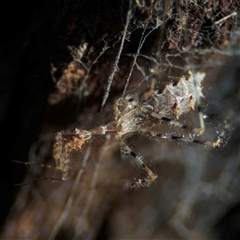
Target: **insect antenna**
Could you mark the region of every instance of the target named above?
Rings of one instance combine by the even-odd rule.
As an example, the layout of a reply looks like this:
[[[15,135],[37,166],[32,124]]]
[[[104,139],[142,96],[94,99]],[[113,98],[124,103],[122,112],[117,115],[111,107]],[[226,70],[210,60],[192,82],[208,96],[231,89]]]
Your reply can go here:
[[[51,177],[43,177],[39,178],[33,178],[30,180],[26,182],[14,184],[14,186],[22,186],[27,185],[33,182],[40,180],[47,180],[58,181],[62,181],[62,179],[55,178]],[[57,170],[56,167],[54,167],[50,165],[40,163],[36,162],[24,162],[17,160],[12,160],[12,162],[13,162],[24,165],[37,165],[43,167],[50,168],[48,169],[53,169]]]

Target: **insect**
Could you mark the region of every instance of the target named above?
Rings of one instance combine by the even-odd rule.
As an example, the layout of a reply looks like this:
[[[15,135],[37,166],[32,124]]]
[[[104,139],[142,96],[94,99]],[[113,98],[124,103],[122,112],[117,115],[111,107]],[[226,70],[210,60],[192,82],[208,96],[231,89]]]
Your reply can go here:
[[[70,159],[70,152],[81,149],[83,145],[95,135],[100,135],[113,134],[121,147],[122,151],[126,154],[130,154],[133,158],[136,166],[144,170],[146,177],[137,180],[129,186],[133,188],[148,187],[158,178],[157,174],[153,172],[141,156],[138,156],[124,141],[129,135],[142,132],[148,133],[154,136],[181,141],[197,143],[214,147],[218,146],[220,142],[220,137],[214,142],[197,140],[194,136],[202,134],[205,128],[201,109],[199,105],[201,96],[203,98],[201,81],[205,78],[205,73],[198,72],[195,74],[189,71],[187,75],[181,77],[177,83],[171,83],[165,86],[164,90],[155,89],[155,80],[153,80],[150,89],[139,96],[138,94],[130,94],[118,99],[113,106],[113,113],[114,117],[112,121],[104,125],[88,130],[82,130],[78,128],[60,131],[56,135],[53,150],[53,155],[57,169],[62,170],[62,179],[66,180],[68,175]],[[191,131],[193,135],[188,137],[171,135],[170,137],[155,131],[153,128],[162,124],[166,124]],[[178,120],[180,116],[194,109],[197,104],[200,122],[200,128],[193,128],[183,124]]]

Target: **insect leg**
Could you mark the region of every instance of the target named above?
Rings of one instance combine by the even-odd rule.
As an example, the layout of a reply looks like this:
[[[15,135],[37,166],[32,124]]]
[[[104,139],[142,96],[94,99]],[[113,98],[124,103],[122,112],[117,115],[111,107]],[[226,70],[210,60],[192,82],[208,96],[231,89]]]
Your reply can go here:
[[[192,136],[186,137],[187,136],[182,136],[170,135],[170,136],[159,134],[154,135],[154,133],[150,133],[154,136],[160,137],[164,139],[180,141],[185,142],[191,143],[195,143],[204,145],[212,147],[216,147],[219,146],[219,145],[221,141],[221,137],[217,137],[219,138],[215,141],[208,141],[196,139]]]
[[[122,147],[124,152],[130,154],[133,158],[137,166],[142,168],[147,174],[147,177],[143,179],[138,179],[135,183],[131,185],[132,188],[147,187],[148,187],[156,180],[158,176],[152,172],[152,171],[144,162],[141,157],[136,154],[129,146],[124,143],[120,137],[116,137],[117,139],[120,143]]]

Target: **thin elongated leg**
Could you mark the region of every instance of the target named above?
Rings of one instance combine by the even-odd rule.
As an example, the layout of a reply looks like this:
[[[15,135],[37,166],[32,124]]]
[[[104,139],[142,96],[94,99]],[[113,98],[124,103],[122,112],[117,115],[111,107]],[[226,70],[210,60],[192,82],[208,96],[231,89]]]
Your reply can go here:
[[[160,137],[164,139],[180,141],[185,142],[191,143],[195,143],[208,146],[212,147],[216,147],[220,145],[221,139],[220,135],[216,141],[208,141],[196,139],[194,137],[188,136],[190,137],[182,136],[178,136],[172,135],[168,136],[160,134],[156,134],[155,136]],[[153,133],[152,135],[154,135]]]
[[[151,84],[150,89],[142,94],[141,99],[145,101],[154,93],[154,89],[156,84],[156,80],[154,77],[151,82]]]
[[[133,158],[137,166],[140,167],[146,172],[147,176],[146,178],[142,179],[138,179],[135,183],[131,184],[131,186],[129,187],[136,188],[145,187],[149,187],[157,178],[158,177],[144,162],[141,157],[136,154],[129,146],[124,143],[120,137],[116,137],[117,139],[120,143],[122,147],[124,152],[131,155]]]
[[[217,140],[215,141],[208,141],[196,139],[194,137],[176,136],[170,136],[171,139],[180,141],[189,142],[200,144],[212,147],[220,147],[220,145],[225,144],[223,143],[227,141],[227,132],[230,131],[230,127],[229,124],[225,123],[225,125],[222,129],[222,130],[218,136]]]

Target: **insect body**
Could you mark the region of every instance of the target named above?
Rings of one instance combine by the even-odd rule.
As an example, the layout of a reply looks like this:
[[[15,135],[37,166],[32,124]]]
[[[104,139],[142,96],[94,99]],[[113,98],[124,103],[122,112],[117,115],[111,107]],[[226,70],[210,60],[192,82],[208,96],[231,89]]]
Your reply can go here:
[[[201,134],[204,130],[204,124],[202,119],[202,114],[199,107],[200,128],[191,128],[179,122],[178,120],[181,115],[193,110],[195,106],[200,102],[200,98],[203,96],[201,90],[201,83],[206,74],[202,73],[196,73],[194,77],[190,71],[188,76],[184,76],[176,83],[171,83],[168,85],[161,91],[154,89],[154,83],[151,89],[140,96],[136,94],[126,96],[117,100],[114,105],[113,108],[114,119],[107,124],[87,131],[83,130],[77,128],[73,130],[64,130],[56,134],[54,149],[54,158],[58,169],[60,169],[63,173],[62,179],[66,181],[69,168],[69,155],[71,151],[81,149],[82,145],[94,135],[98,135],[113,134],[119,143],[123,152],[131,155],[134,159],[135,164],[144,170],[147,176],[143,179],[139,179],[130,186],[137,188],[143,186],[149,186],[156,180],[157,176],[147,165],[140,156],[137,155],[124,141],[129,134],[143,132],[147,132],[163,138],[168,138],[159,133],[153,133],[151,129],[163,122],[182,128],[188,128],[196,134]],[[219,144],[219,139],[215,142],[203,141],[196,140],[192,138],[188,138],[179,136],[171,136],[171,139],[176,140],[198,143],[214,147]]]

